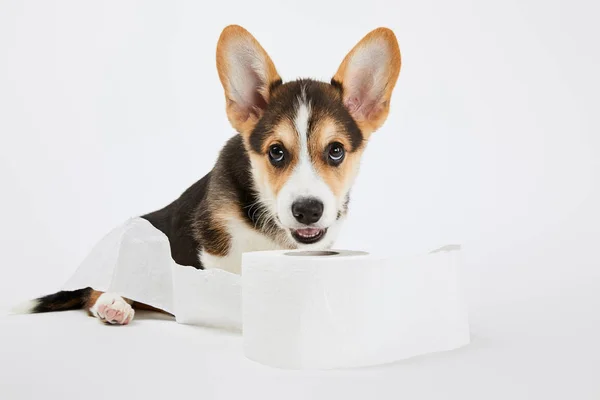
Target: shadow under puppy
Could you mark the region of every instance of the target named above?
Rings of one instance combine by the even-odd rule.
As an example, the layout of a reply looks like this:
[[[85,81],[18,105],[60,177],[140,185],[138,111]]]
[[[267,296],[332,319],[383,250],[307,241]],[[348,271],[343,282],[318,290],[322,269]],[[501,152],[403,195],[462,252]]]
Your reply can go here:
[[[375,29],[358,42],[345,57],[330,82],[301,79],[283,83],[270,57],[256,39],[242,27],[233,24],[223,30],[217,43],[216,58],[218,74],[224,90],[228,120],[237,132],[224,146],[213,169],[166,207],[142,216],[168,237],[174,262],[200,269],[218,268],[240,274],[242,252],[283,249],[325,249],[332,245],[346,216],[350,190],[359,169],[360,159],[371,134],[381,127],[389,113],[391,96],[400,72],[401,60],[399,47],[394,33],[386,28]],[[135,308],[153,308],[116,295],[85,288],[80,290],[59,292],[27,302],[17,311],[35,313],[85,308],[92,315],[109,324],[127,324],[132,320]]]

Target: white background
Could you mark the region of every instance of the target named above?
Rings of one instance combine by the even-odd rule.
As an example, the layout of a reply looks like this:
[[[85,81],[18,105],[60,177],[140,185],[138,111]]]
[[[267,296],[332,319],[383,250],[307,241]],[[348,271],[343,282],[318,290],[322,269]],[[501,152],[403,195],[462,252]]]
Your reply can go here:
[[[0,307],[53,291],[67,279],[90,249],[105,233],[128,218],[165,206],[210,169],[222,144],[234,133],[226,120],[224,98],[215,67],[215,45],[221,31],[227,24],[238,23],[252,32],[270,54],[284,80],[302,76],[330,80],[347,51],[370,30],[383,25],[395,30],[404,61],[387,123],[371,139],[353,195],[350,218],[337,247],[411,251],[449,242],[464,244],[467,293],[472,320],[473,342],[471,351],[443,356],[383,371],[390,393],[439,397],[472,395],[476,398],[599,398],[600,338],[600,163],[598,6],[591,1],[380,1],[220,1],[210,5],[192,1],[0,1],[0,214]],[[2,323],[11,345],[2,349],[13,364],[0,360],[1,377],[10,369],[9,398],[30,398],[18,379],[36,384],[35,377],[25,378],[30,364],[45,365],[36,351],[25,353],[27,339],[45,348],[42,323],[25,336],[18,332],[33,321],[16,318]],[[311,376],[295,383],[300,387],[326,390],[319,379],[343,385],[339,374],[329,378]],[[215,352],[220,368],[209,368],[214,376],[224,377],[232,368],[249,377],[247,370],[227,365]],[[84,322],[75,318],[68,329],[55,326],[53,340],[68,340],[64,335]],[[50,395],[76,389],[41,385]],[[48,323],[64,316],[27,316]],[[176,370],[182,361],[175,356],[170,362]],[[111,330],[110,338],[118,344],[119,332]],[[355,384],[360,373],[350,373]],[[95,357],[112,360],[101,352]]]

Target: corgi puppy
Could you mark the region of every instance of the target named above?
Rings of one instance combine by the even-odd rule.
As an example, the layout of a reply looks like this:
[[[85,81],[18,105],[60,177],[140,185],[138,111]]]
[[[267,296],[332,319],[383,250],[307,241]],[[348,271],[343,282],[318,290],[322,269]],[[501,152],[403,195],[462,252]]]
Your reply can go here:
[[[330,82],[300,79],[284,83],[269,55],[248,31],[238,25],[230,25],[221,32],[216,49],[216,67],[224,90],[226,113],[230,123],[237,133],[226,142],[213,169],[164,208],[142,216],[168,237],[173,258],[178,264],[203,269],[218,268],[240,274],[242,252],[282,249],[327,249],[333,244],[347,213],[351,188],[358,172],[361,156],[371,135],[382,126],[388,115],[392,93],[399,75],[401,64],[400,50],[394,33],[386,28],[376,28],[359,41],[344,58]],[[74,291],[63,291],[30,301],[19,311],[33,313],[77,309],[82,308],[105,323],[121,325],[130,323],[136,309],[152,308],[111,293],[103,293],[87,288]]]

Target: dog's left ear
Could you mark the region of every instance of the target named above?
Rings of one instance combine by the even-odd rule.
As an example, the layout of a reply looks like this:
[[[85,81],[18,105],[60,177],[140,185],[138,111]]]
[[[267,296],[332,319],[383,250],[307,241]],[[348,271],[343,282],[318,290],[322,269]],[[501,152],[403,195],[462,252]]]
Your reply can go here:
[[[398,79],[401,65],[401,58],[399,46],[395,34],[389,28],[378,28],[369,33],[347,54],[333,78],[332,82],[342,86],[344,104],[361,129],[366,138],[382,126],[388,116],[392,92]]]
[[[227,116],[234,129],[244,135],[249,135],[261,116],[269,100],[271,84],[282,81],[270,57],[256,39],[243,27],[236,25],[230,25],[223,30],[218,41],[216,56],[218,74],[225,92]]]

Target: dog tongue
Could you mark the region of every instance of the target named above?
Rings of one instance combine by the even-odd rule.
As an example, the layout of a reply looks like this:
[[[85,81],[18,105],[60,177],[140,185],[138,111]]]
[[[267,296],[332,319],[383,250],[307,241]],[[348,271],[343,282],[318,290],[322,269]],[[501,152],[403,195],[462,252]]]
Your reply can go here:
[[[296,231],[299,235],[304,236],[312,236],[318,234],[320,231],[320,229],[316,228],[302,228],[304,229],[299,229]]]

